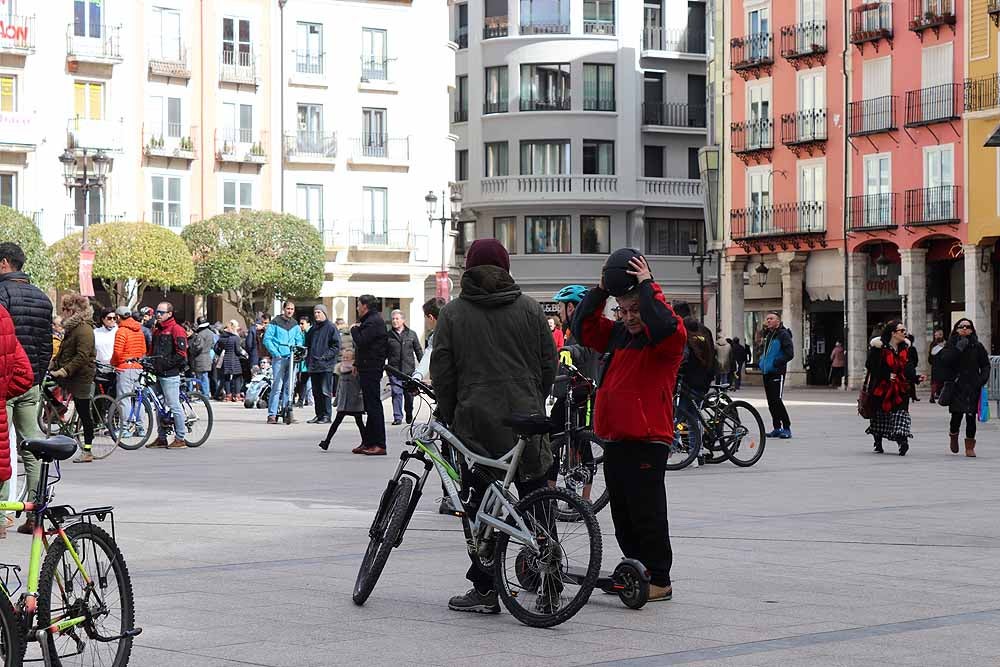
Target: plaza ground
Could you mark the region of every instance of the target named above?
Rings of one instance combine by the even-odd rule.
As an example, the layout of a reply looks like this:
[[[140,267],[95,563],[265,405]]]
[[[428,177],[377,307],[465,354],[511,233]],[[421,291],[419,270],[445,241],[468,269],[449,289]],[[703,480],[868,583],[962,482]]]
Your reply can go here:
[[[400,549],[392,554],[372,598],[361,608],[349,599],[374,509],[404,439],[403,428],[390,426],[390,457],[364,458],[348,453],[360,440],[346,421],[327,454],[315,447],[323,426],[265,426],[263,412],[216,404],[216,431],[199,450],[119,452],[91,466],[67,465],[55,500],[77,506],[115,504],[119,540],[133,576],[137,618],[144,631],[137,640],[131,664],[141,667],[303,667],[337,665],[666,665],[1000,665],[1000,422],[981,426],[976,460],[948,455],[945,410],[924,401],[914,405],[914,440],[908,456],[874,455],[849,393],[819,390],[789,390],[794,440],[768,442],[763,460],[753,469],[738,469],[729,464],[667,473],[674,555],[674,600],[633,611],[599,592],[574,619],[550,631],[527,628],[508,615],[482,616],[449,612],[446,599],[468,587],[463,575],[468,563],[458,519],[436,515],[437,484],[430,484]],[[0,546],[0,560],[25,563],[29,537],[12,533]],[[607,566],[619,558],[608,510],[600,512]],[[741,392],[763,406],[759,389]]]

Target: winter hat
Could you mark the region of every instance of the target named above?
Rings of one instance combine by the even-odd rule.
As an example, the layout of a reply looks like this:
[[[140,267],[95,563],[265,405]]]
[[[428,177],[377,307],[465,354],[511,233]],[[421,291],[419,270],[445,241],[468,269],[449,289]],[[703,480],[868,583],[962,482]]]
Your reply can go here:
[[[509,272],[510,268],[510,260],[508,252],[497,239],[478,239],[473,242],[466,253],[466,270],[482,265],[492,265],[503,269]]]
[[[323,313],[326,316],[328,316],[328,312],[326,306],[322,304],[316,304],[313,309],[314,312],[318,311]]]
[[[115,311],[119,318],[124,319],[131,317],[131,312],[129,308],[125,306],[120,306]]]

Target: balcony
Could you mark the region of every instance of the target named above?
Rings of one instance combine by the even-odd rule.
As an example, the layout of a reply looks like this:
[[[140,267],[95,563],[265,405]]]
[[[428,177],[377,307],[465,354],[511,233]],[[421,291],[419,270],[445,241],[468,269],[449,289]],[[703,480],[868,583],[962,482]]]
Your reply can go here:
[[[910,0],[910,8],[908,25],[910,30],[916,33],[923,41],[923,33],[930,28],[938,36],[941,26],[951,26],[954,35],[956,20],[954,9],[954,0]]]
[[[508,100],[504,99],[505,100],[492,101],[488,100],[483,103],[483,115],[487,115],[501,113],[507,113],[509,110]]]
[[[464,108],[458,108],[453,111],[453,123],[460,123],[468,121],[468,107]]]
[[[542,201],[578,199],[596,201],[608,199],[610,195],[616,195],[619,190],[619,178],[614,175],[564,175],[530,176],[532,175],[492,177],[481,179],[481,193],[483,201],[506,201],[515,200]]]
[[[782,144],[792,149],[798,157],[804,150],[811,155],[815,147],[821,149],[827,140],[827,111],[823,109],[810,109],[782,115],[781,122]]]
[[[161,128],[143,128],[143,153],[147,158],[151,157],[174,158],[191,161],[197,157],[191,128],[183,127],[178,123],[167,123],[166,132]]]
[[[814,66],[824,62],[827,51],[827,25],[825,21],[816,21],[787,26],[781,28],[781,55],[797,69],[802,66]]]
[[[505,37],[509,35],[509,20],[507,16],[491,16],[484,19],[483,40]]]
[[[963,102],[963,84],[945,84],[912,91],[906,91],[906,108],[905,127],[916,127],[957,120],[961,117]]]
[[[682,129],[705,129],[707,125],[706,105],[690,105],[686,103],[666,103],[644,102],[642,109],[642,122],[643,126],[664,127]]]
[[[964,108],[966,112],[984,111],[1000,107],[1000,74],[991,74],[974,79],[966,79],[964,83]]]
[[[182,224],[182,220],[179,207],[173,206],[166,211],[154,209],[150,212],[149,221],[153,224],[158,226],[171,228],[177,230],[181,228]]]
[[[656,205],[692,207],[701,207],[703,203],[702,185],[700,179],[662,178],[639,178],[638,183],[638,192],[643,202]]]
[[[245,51],[223,50],[220,61],[219,82],[240,85],[257,86],[256,60],[252,51]]]
[[[361,63],[361,81],[364,83],[376,81],[388,81],[388,59],[384,58],[371,58],[362,56]]]
[[[64,235],[68,235],[73,233],[82,231],[85,222],[89,226],[111,222],[121,222],[125,220],[125,216],[120,214],[116,215],[106,214],[89,214],[80,212],[65,213],[64,220]]]
[[[745,249],[766,246],[792,247],[797,248],[803,245],[812,247],[817,243],[822,246],[826,245],[824,237],[827,229],[825,201],[808,201],[731,210],[730,231],[732,239]]]
[[[585,34],[595,35],[614,36],[616,33],[616,26],[614,20],[608,20],[586,19],[585,17],[583,25]]]
[[[527,99],[521,98],[519,105],[520,111],[559,111],[570,110],[571,106],[571,96],[568,91],[564,94],[556,94],[544,99]]]
[[[267,163],[267,133],[263,131],[254,131],[250,129],[233,128],[215,130],[216,160],[221,163],[261,165]]]
[[[570,34],[570,26],[568,22],[546,23],[539,22],[539,23],[532,22],[526,24],[522,23],[520,26],[520,35],[541,35],[566,34]]]
[[[959,186],[948,185],[928,188],[908,190],[904,193],[905,199],[905,226],[911,226],[958,225],[961,220],[960,208],[961,202],[961,194]]]
[[[352,151],[348,163],[351,168],[375,170],[381,169],[400,170],[409,170],[410,150],[409,137],[399,138],[392,138],[384,134],[364,134],[361,138],[351,139]]]
[[[468,49],[468,26],[456,28],[456,33],[453,41],[457,44],[459,49]]]
[[[90,119],[78,117],[73,117],[68,120],[67,128],[68,134],[67,138],[68,148],[74,149],[101,150],[112,152],[121,152],[124,133],[124,123],[120,120],[116,121],[99,119]]]
[[[120,50],[120,27],[94,24],[86,26],[76,26],[70,23],[67,29],[67,61],[71,63],[88,63],[106,65],[112,65],[123,62]],[[75,32],[88,32],[91,36],[76,35]]]
[[[881,40],[887,41],[891,49],[893,37],[892,2],[868,2],[850,10],[850,22],[851,28],[849,41],[863,51],[865,44],[872,43],[877,53]]]
[[[362,250],[409,251],[412,247],[412,238],[408,226],[393,228],[386,222],[368,222],[352,225],[349,231],[348,243],[351,248]]]
[[[758,33],[748,36],[731,39],[731,69],[737,72],[745,80],[751,75],[758,79],[762,74],[769,75],[774,61],[773,54],[773,35],[769,33]]]
[[[706,38],[704,32],[690,32],[685,29],[669,29],[661,27],[648,27],[643,30],[642,41],[643,56],[653,55],[645,52],[664,52],[695,55],[703,57],[706,53]]]
[[[21,112],[0,112],[0,153],[26,153],[34,151],[37,145],[37,139],[35,129],[35,118],[33,114]]]
[[[875,194],[853,196],[847,198],[847,204],[846,219],[848,230],[854,232],[870,232],[898,228],[897,193],[879,193]]]
[[[161,48],[157,48],[155,52],[151,50],[148,55],[148,71],[149,75],[164,77],[170,79],[189,80],[192,75],[190,67],[188,63],[186,47],[178,43],[175,49],[171,48],[170,52],[166,52]]]
[[[731,149],[733,154],[739,156],[746,164],[751,160],[758,162],[770,159],[773,146],[773,120],[768,118],[762,120],[731,123]]]
[[[21,56],[25,56],[35,52],[35,16],[10,16],[8,21],[0,20],[0,53]]]
[[[300,86],[325,88],[328,84],[328,79],[325,75],[325,53],[312,50],[294,50],[295,67],[289,77],[289,84]]]
[[[848,103],[848,136],[863,136],[898,130],[896,116],[897,96],[885,96],[877,98]]]
[[[987,0],[987,13],[994,23],[996,27],[1000,27],[1000,0]]]
[[[337,153],[337,142],[335,133],[325,134],[319,132],[307,130],[301,130],[296,133],[286,134],[284,138],[284,150],[285,158],[289,163],[312,164],[335,164]]]

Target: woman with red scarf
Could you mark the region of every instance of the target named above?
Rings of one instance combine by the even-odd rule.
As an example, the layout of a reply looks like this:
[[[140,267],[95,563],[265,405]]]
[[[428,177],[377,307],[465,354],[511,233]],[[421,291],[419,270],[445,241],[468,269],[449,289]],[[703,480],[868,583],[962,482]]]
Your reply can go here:
[[[898,443],[900,456],[905,456],[909,448],[909,440],[912,436],[911,429],[911,418],[908,411],[910,398],[914,393],[914,387],[926,378],[916,375],[916,358],[906,338],[906,328],[899,320],[893,320],[886,325],[880,337],[872,339],[866,365],[869,374],[868,387],[871,404],[870,425],[866,432],[874,437],[874,453],[883,453],[882,440],[887,439]]]

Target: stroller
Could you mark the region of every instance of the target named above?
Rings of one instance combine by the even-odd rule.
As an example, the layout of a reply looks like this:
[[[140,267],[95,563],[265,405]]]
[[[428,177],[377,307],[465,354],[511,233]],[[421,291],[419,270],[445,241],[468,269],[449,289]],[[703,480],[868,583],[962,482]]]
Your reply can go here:
[[[270,365],[265,368],[261,368],[255,372],[250,382],[245,389],[244,407],[248,409],[255,408],[261,409],[267,407],[272,381],[272,375]]]

